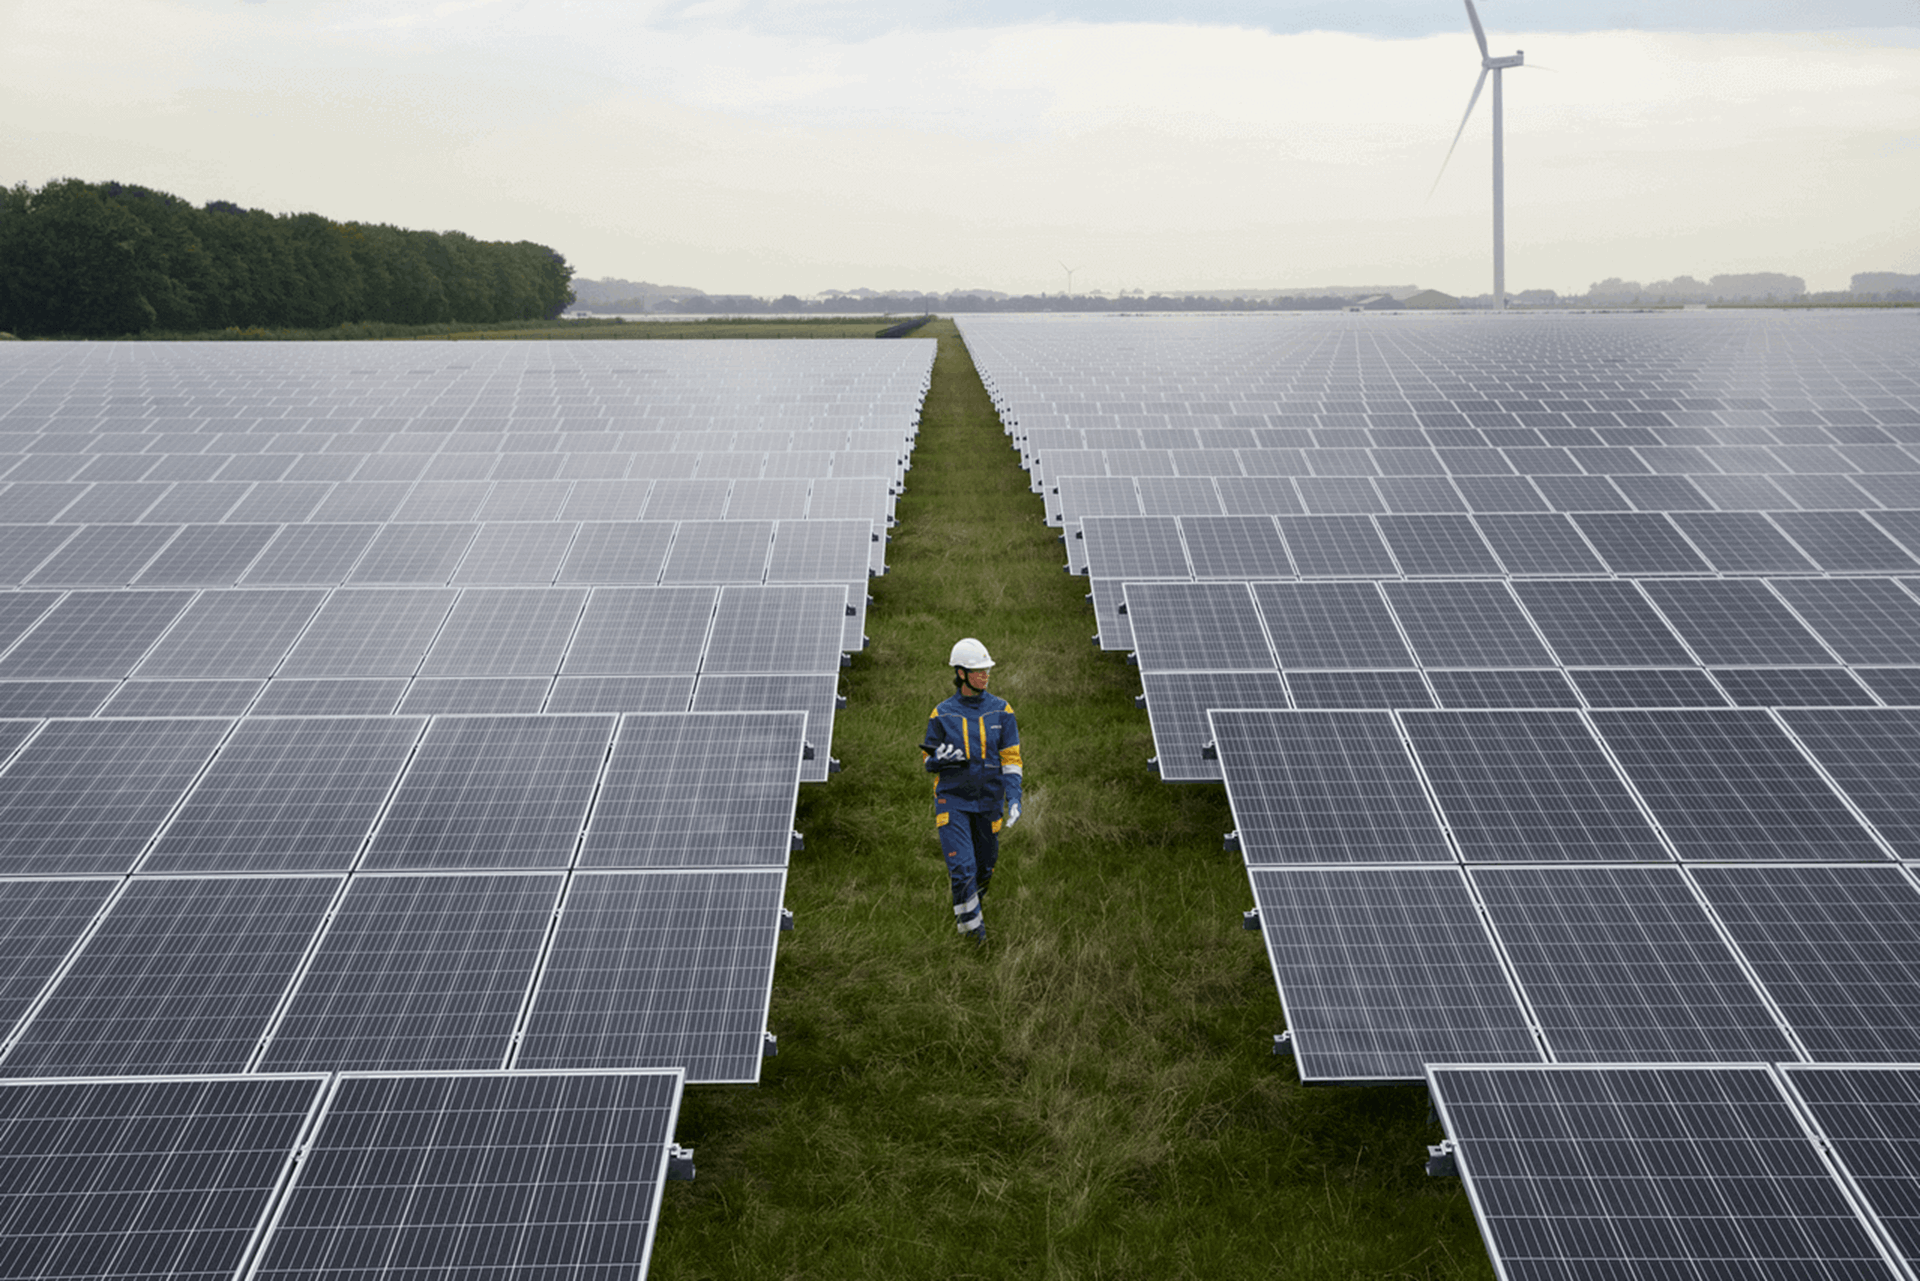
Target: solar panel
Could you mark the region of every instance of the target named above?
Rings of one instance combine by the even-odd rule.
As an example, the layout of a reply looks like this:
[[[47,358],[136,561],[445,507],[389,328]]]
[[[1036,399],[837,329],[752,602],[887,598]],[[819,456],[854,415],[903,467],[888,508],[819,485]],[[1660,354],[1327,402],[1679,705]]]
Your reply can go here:
[[[1245,584],[1201,582],[1175,583],[1128,582],[1124,586],[1128,622],[1141,671],[1243,671],[1272,670],[1276,664]]]
[[[264,679],[272,674],[326,596],[318,590],[204,591],[141,662],[137,671],[141,679],[240,678]]]
[[[1277,672],[1241,672],[1145,673],[1142,681],[1154,739],[1156,769],[1161,779],[1168,782],[1217,780],[1222,776],[1217,762],[1203,757],[1202,750],[1211,737],[1206,715],[1208,708],[1283,708],[1289,706],[1286,691]]]
[[[1434,701],[1425,677],[1417,671],[1289,671],[1284,676],[1294,707],[1302,709],[1358,710],[1432,707]]]
[[[1697,668],[1675,669],[1568,669],[1567,674],[1589,707],[1602,708],[1716,707],[1727,705],[1726,698],[1704,671]]]
[[[1772,589],[1847,663],[1904,664],[1920,661],[1920,604],[1892,579],[1864,578],[1856,579],[1782,579],[1771,582]]]
[[[1469,581],[1404,581],[1385,583],[1383,590],[1414,652],[1426,667],[1550,667],[1555,663],[1529,621],[1502,583]]]
[[[1465,515],[1381,515],[1375,519],[1403,572],[1409,576],[1452,576],[1499,575],[1503,569],[1477,531],[1473,521]]]
[[[802,674],[837,673],[841,665],[847,589],[839,585],[787,585],[755,587],[723,587],[714,618],[713,633],[701,666],[701,673],[768,674]]]
[[[1675,867],[1600,867],[1575,865],[1549,868],[1475,867],[1468,872],[1553,1054],[1560,1062],[1745,1062],[1795,1059],[1799,1055]]]
[[[689,710],[695,679],[693,675],[679,676],[611,676],[561,677],[553,683],[545,709],[548,713],[569,714],[680,712]]]
[[[647,1275],[683,1081],[682,1073],[671,1072],[345,1076],[340,1080],[250,1276],[259,1280],[363,1274],[377,1264],[385,1270],[499,1270],[510,1259],[513,1271],[563,1281]]]
[[[496,522],[483,525],[452,579],[454,585],[485,584],[549,584],[554,581],[575,539],[575,526],[569,523]]]
[[[1920,858],[1920,795],[1916,795],[1914,780],[1920,776],[1920,709],[1807,708],[1784,711],[1780,717],[1817,763],[1863,813],[1901,858]]]
[[[1804,666],[1833,664],[1836,658],[1759,581],[1722,579],[1714,580],[1647,581],[1641,586],[1692,650],[1709,666],[1775,665]]]
[[[1608,571],[1584,538],[1564,515],[1541,513],[1482,513],[1472,517],[1482,536],[1492,548],[1508,574],[1516,576],[1601,575]]]
[[[1769,715],[1757,709],[1605,710],[1591,712],[1591,720],[1683,859],[1714,861],[1843,859],[1877,861],[1886,856]]]
[[[424,677],[472,677],[551,676],[557,671],[588,594],[581,589],[475,588],[462,591],[418,671]]]
[[[1433,1066],[1427,1070],[1430,1090],[1499,1275],[1510,1277],[1799,1276],[1885,1281],[1893,1269],[1768,1068],[1761,1066]]]
[[[660,575],[662,584],[762,583],[771,547],[772,521],[682,520]],[[658,486],[648,510],[659,497]]]
[[[379,526],[370,524],[288,524],[239,580],[242,586],[281,585],[331,585],[343,582],[379,532]]]
[[[412,675],[432,643],[458,594],[452,589],[339,589],[332,593],[277,671],[279,676],[365,678]]]
[[[753,1082],[759,1079],[785,879],[783,870],[690,872],[584,873],[574,878],[534,1000],[514,1067],[521,1069],[682,1066],[692,1082]]]
[[[242,722],[172,819],[141,866],[142,872],[202,872],[343,871],[352,865],[381,806],[406,763],[425,722],[416,718],[357,718],[250,719]]]
[[[1249,875],[1302,1082],[1418,1079],[1431,1061],[1538,1062],[1541,1052],[1459,870],[1447,867],[1253,867]]]
[[[1244,858],[1250,866],[1284,863],[1450,862],[1453,857],[1392,717],[1380,711],[1215,711],[1208,716]]]
[[[1853,673],[1884,702],[1892,706],[1907,706],[1920,705],[1920,668],[1856,668]]]
[[[277,524],[210,525],[188,525],[137,577],[140,586],[225,586],[234,583],[279,531]]]
[[[1920,1057],[1920,893],[1904,871],[1891,865],[1699,865],[1688,872],[1812,1060],[1824,1062],[1913,1061]]]
[[[1429,670],[1426,675],[1440,706],[1447,708],[1517,708],[1578,707],[1581,701],[1562,673],[1551,670]]]
[[[103,714],[112,717],[166,717],[193,716],[231,718],[242,715],[249,709],[264,686],[264,682],[256,680],[201,680],[129,681],[121,685],[100,709]]]
[[[1913,572],[1917,562],[1859,511],[1775,512],[1771,518],[1823,568],[1834,573],[1871,572]]]
[[[651,585],[657,582],[673,535],[674,524],[664,521],[628,521],[616,523],[583,523],[557,577],[560,583]]]
[[[440,1070],[500,1067],[506,1060],[514,1025],[533,975],[564,879],[558,874],[497,874],[477,875],[356,875],[348,886],[261,1057],[259,1070]]]
[[[1371,522],[1365,516],[1353,515],[1276,516],[1297,571],[1303,578],[1346,577],[1393,577],[1400,573],[1386,545]]]
[[[11,1173],[0,1199],[0,1220],[7,1224],[9,1274],[20,1277],[210,1278],[236,1276],[256,1241],[326,1080],[309,1077],[207,1077],[167,1080],[16,1082],[0,1083],[0,1156]]]
[[[1711,674],[1735,705],[1768,707],[1873,705],[1874,696],[1843,668],[1715,668]]]
[[[1781,1073],[1792,1092],[1800,1098],[1873,1217],[1910,1269],[1920,1260],[1920,1177],[1920,1118],[1920,1072],[1912,1067],[1794,1065],[1783,1066]]]
[[[259,716],[340,715],[380,715],[392,712],[407,690],[408,680],[403,677],[380,679],[276,679],[269,682],[252,711]]]
[[[1179,523],[1188,558],[1197,579],[1226,579],[1243,581],[1260,578],[1291,578],[1293,571],[1283,543],[1271,519],[1263,515],[1232,515],[1228,516],[1184,516]]]
[[[873,537],[873,522],[869,520],[810,520],[788,519],[777,522],[766,577],[767,583],[863,583],[868,578]]]
[[[649,588],[596,588],[590,598],[562,668],[565,677],[695,674],[704,650],[718,592],[715,587]]]
[[[136,577],[178,531],[178,526],[97,524],[84,527],[23,581],[32,586],[76,587],[104,587],[124,585]]]
[[[1629,581],[1518,580],[1510,586],[1561,662],[1570,667],[1692,667],[1697,661],[1675,633]]]
[[[451,715],[480,716],[521,715],[539,713],[545,705],[551,681],[546,677],[495,678],[479,677],[455,677],[451,678],[417,678],[409,684],[397,710],[406,715]]]
[[[385,524],[345,580],[357,584],[444,584],[452,578],[477,531],[476,525],[464,523],[393,523]]]
[[[1409,667],[1416,665],[1390,612],[1372,583],[1255,583],[1252,588],[1282,668],[1376,668]]]
[[[1710,573],[1712,568],[1662,515],[1651,513],[1607,512],[1577,512],[1570,517],[1615,572],[1625,575],[1700,574]]]
[[[363,867],[378,869],[469,870],[564,868],[571,862],[613,730],[612,716],[532,716],[443,717],[434,721],[421,740],[366,852]]]
[[[8,1038],[33,1001],[90,924],[118,883],[111,879],[0,879],[0,934],[8,943],[0,958],[0,1039]]]
[[[1460,852],[1467,861],[1669,861],[1668,853],[1577,712],[1545,710],[1406,712],[1400,719]]]
[[[800,712],[758,712],[623,716],[578,863],[581,868],[663,868],[784,866],[789,855],[806,716]]]
[[[1682,512],[1671,518],[1716,570],[1726,574],[1812,573],[1819,571],[1762,513],[1744,512]]]
[[[225,735],[230,723],[214,719],[117,720],[51,722],[0,774],[0,864],[10,875],[89,875],[127,872]]]
[[[237,1072],[245,1067],[340,885],[338,876],[193,878],[139,877],[129,882],[22,1030],[3,1062],[8,1076],[142,1075]]]
[[[1191,572],[1176,520],[1169,516],[1089,517],[1080,522],[1080,537],[1085,546],[1087,571],[1092,577],[1117,579],[1188,578]]]
[[[52,609],[0,660],[0,679],[73,680],[101,679],[116,680],[127,674],[194,597],[190,591],[73,592]]]
[[[77,527],[72,525],[0,524],[0,585],[16,585],[31,574],[76,532]],[[0,496],[0,504],[11,494],[10,490]],[[8,514],[6,520],[20,519]]]

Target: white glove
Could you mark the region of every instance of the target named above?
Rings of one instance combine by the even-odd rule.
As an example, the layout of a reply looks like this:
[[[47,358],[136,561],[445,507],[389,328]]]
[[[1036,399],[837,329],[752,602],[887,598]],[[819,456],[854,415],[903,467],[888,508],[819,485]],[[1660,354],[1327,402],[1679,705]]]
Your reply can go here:
[[[938,762],[958,762],[965,759],[963,751],[948,743],[937,748],[933,755],[933,759]]]
[[[1008,807],[1003,824],[1003,830],[1010,830],[1019,820],[1021,813],[1021,807],[1019,803],[1015,802]]]

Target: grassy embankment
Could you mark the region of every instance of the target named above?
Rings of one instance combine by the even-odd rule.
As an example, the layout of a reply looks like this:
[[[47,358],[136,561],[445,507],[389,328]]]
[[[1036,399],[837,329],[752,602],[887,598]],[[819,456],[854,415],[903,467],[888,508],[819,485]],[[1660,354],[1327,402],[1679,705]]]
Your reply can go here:
[[[627,321],[610,317],[473,324],[456,322],[422,325],[405,325],[376,322],[344,324],[327,329],[287,329],[241,328],[189,333],[153,332],[130,337],[131,341],[369,341],[630,339],[635,340],[748,338],[871,338],[900,319],[875,316],[767,319],[754,317]]]
[[[846,770],[826,785],[803,787],[798,823],[808,847],[793,858],[787,896],[798,926],[781,941],[770,1020],[781,1042],[758,1087],[689,1089],[678,1138],[698,1151],[698,1181],[668,1186],[652,1273],[658,1281],[703,1278],[1487,1277],[1491,1272],[1459,1183],[1423,1175],[1424,1145],[1436,1139],[1422,1088],[1301,1089],[1290,1063],[1266,1052],[1280,1015],[1261,940],[1239,923],[1251,899],[1238,857],[1220,850],[1231,821],[1221,787],[1162,785],[1144,765],[1152,746],[1133,668],[1089,644],[1093,614],[1011,451],[951,321],[920,331],[940,339],[938,363],[890,552],[891,573],[872,583],[871,646],[855,658],[834,742]],[[983,954],[955,937],[917,746],[928,710],[950,689],[943,662],[953,640],[978,634],[998,659],[993,686],[1019,713],[1029,778],[1024,820],[1007,838],[988,913],[993,942]]]

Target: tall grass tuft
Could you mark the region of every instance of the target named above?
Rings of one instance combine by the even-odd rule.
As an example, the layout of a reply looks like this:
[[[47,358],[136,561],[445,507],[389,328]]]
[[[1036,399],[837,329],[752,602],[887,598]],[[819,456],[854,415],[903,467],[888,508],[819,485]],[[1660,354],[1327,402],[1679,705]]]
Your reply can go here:
[[[872,583],[871,646],[854,660],[834,742],[846,770],[826,785],[803,788],[799,823],[808,844],[792,861],[787,898],[798,924],[781,942],[770,1018],[781,1044],[757,1088],[692,1088],[684,1104],[678,1139],[698,1151],[698,1181],[668,1186],[652,1271],[655,1278],[874,1278],[1489,1277],[1492,1273],[1459,1183],[1423,1175],[1424,1145],[1436,1140],[1422,1088],[1302,1089],[1289,1062],[1267,1053],[1281,1015],[1261,940],[1239,923],[1251,900],[1240,859],[1220,849],[1231,819],[1221,787],[1162,785],[1145,765],[1152,746],[1133,668],[1092,646],[1093,614],[996,418],[953,326],[943,320],[921,332],[939,338],[937,365],[885,575]],[[1026,813],[1007,839],[986,912],[992,943],[977,950],[956,937],[918,746],[929,709],[950,691],[946,652],[961,635],[978,635],[997,659],[992,686],[1017,710],[1027,766]]]

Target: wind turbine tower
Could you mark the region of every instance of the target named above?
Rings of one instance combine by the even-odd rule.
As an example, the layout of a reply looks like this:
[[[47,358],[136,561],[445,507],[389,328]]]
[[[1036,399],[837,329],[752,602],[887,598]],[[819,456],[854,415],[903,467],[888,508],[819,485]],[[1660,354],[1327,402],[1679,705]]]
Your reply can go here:
[[[1502,71],[1524,65],[1524,54],[1520,50],[1509,56],[1495,57],[1490,54],[1486,35],[1473,4],[1473,0],[1464,0],[1471,27],[1482,57],[1481,71],[1461,123],[1448,153],[1449,160],[1471,116],[1488,76],[1492,75],[1492,169],[1493,203],[1493,292],[1495,309],[1505,310],[1506,305],[1504,258],[1504,172]],[[1442,173],[1447,165],[1443,160]]]

